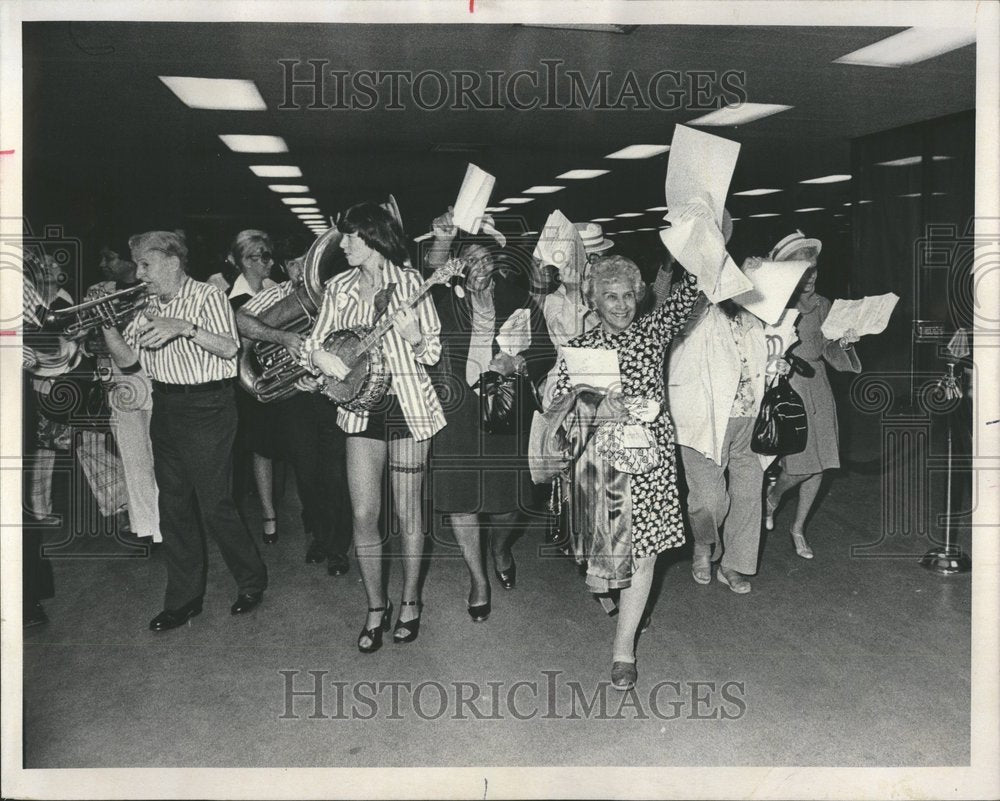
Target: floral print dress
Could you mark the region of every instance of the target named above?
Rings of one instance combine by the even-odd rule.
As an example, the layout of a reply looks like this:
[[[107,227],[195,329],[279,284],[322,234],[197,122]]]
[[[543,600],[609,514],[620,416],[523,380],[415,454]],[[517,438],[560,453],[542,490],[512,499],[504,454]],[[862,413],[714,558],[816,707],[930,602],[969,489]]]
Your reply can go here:
[[[567,346],[617,350],[624,396],[651,399],[660,405],[661,413],[648,427],[658,442],[663,456],[660,465],[648,473],[631,475],[630,488],[632,503],[632,553],[635,558],[652,556],[670,548],[682,546],[684,539],[684,528],[678,491],[674,427],[667,408],[663,372],[664,359],[673,338],[683,330],[699,294],[695,277],[687,274],[670,298],[644,317],[638,318],[626,329],[616,334],[607,333],[602,324],[571,340]],[[565,359],[560,359],[555,398],[572,390]]]

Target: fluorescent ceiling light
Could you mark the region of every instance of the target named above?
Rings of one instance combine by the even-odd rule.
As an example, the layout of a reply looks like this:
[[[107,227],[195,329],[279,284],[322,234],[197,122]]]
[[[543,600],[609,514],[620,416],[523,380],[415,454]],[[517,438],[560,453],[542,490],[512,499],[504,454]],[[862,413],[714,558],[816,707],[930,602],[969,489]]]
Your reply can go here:
[[[256,176],[266,178],[298,178],[302,177],[301,171],[298,167],[289,165],[253,165],[249,167]]]
[[[835,174],[817,178],[799,181],[802,184],[826,184],[847,181],[851,180],[852,175],[839,174]]]
[[[413,238],[413,242],[420,242],[428,239],[434,236],[433,232],[429,232]]]
[[[494,207],[488,207],[483,210],[489,212],[498,213],[506,211],[510,208],[506,206],[498,206]]]
[[[917,198],[921,197],[921,192],[915,192],[913,193],[909,193],[897,195],[897,197],[904,198]]]
[[[975,28],[928,28],[914,27],[838,58],[833,63],[880,67],[898,67],[912,65],[974,43],[976,39]]]
[[[305,193],[311,191],[308,186],[292,184],[270,184],[268,188],[277,193]]]
[[[730,218],[732,222],[739,221],[743,218],[732,217]]]
[[[297,216],[304,220],[325,220],[326,218],[324,214],[313,212],[303,214],[297,214]]]
[[[637,144],[631,145],[607,155],[605,158],[616,159],[640,159],[649,158],[669,151],[670,145]]]
[[[746,190],[733,193],[734,196],[759,196],[777,193],[783,191],[783,190],[775,188],[760,188],[758,189]]]
[[[283,203],[291,206],[302,205],[315,205],[316,201],[315,198],[307,197],[286,197],[281,199]]]
[[[655,207],[651,207],[645,210],[651,212],[661,212],[669,210],[667,206],[657,206]]]
[[[629,234],[635,232],[631,229],[624,229],[613,233],[616,235]]]
[[[943,192],[932,192],[932,196],[938,197],[947,195],[947,193]]]
[[[636,232],[652,231],[657,230],[653,227],[642,227],[644,228],[635,229]]]
[[[261,111],[267,110],[267,106],[253,81],[236,79],[225,79],[170,76],[158,76],[163,83],[184,103],[191,108],[198,109]]]
[[[575,180],[590,179],[609,173],[609,170],[595,169],[573,169],[555,177],[559,179]]]
[[[528,203],[533,202],[534,198],[509,197],[511,198],[505,198],[499,202],[502,204],[511,205],[519,205]]]
[[[627,218],[638,217],[642,216],[642,213],[636,212],[628,212],[626,213],[621,213],[614,216],[617,218]]]
[[[761,213],[757,214],[749,215],[749,218],[763,218],[776,217],[781,215],[777,213]]]
[[[610,222],[614,221],[614,218],[608,217],[603,217],[599,218],[594,218],[590,221],[595,222]]]
[[[869,199],[858,200],[858,205],[863,205],[872,203],[873,201]]]
[[[220,135],[219,137],[233,152],[258,153],[273,153],[288,152],[287,145],[282,137],[266,135],[231,135]]]
[[[316,206],[306,206],[304,207],[297,207],[295,212],[313,212],[320,213],[321,210]]]
[[[563,186],[547,185],[537,185],[524,190],[523,190],[522,194],[548,194],[560,191],[565,188]]]
[[[821,207],[807,207],[805,208],[796,209],[793,211],[801,213],[818,211],[825,210]]]
[[[876,163],[879,166],[908,166],[920,164],[923,160],[923,156],[912,156],[894,160]],[[931,157],[931,160],[936,162],[953,159],[952,156],[935,155]]]
[[[716,126],[727,126],[745,124],[789,109],[793,106],[778,104],[746,103],[728,106],[711,112],[687,123],[689,125]]]

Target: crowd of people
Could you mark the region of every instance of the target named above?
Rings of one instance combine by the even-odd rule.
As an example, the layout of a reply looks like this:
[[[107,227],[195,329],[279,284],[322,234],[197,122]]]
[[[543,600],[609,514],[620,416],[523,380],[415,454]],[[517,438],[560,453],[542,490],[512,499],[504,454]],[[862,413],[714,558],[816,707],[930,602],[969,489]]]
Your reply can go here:
[[[814,558],[804,532],[824,471],[838,466],[837,417],[826,369],[860,371],[851,336],[831,342],[820,332],[831,303],[814,292],[820,242],[796,232],[775,245],[768,261],[807,260],[811,264],[787,305],[798,316],[795,358],[769,347],[765,323],[731,300],[710,303],[696,278],[665,252],[653,282],[592,223],[576,224],[578,256],[554,266],[508,255],[501,235],[460,231],[449,209],[434,220],[431,246],[413,261],[399,220],[383,206],[365,201],[341,214],[335,232],[347,266],[328,280],[310,332],[296,332],[269,321],[267,311],[298,291],[306,264],[306,247],[276,246],[266,231],[241,230],[231,242],[226,269],[202,283],[189,274],[187,241],[180,231],[146,231],[101,251],[102,280],[88,298],[143,284],[149,292],[145,306],[129,320],[88,331],[82,351],[104,392],[112,444],[99,437],[68,442],[72,424],[47,417],[45,392],[60,369],[40,357],[47,311],[75,302],[60,292],[59,267],[44,260],[25,276],[25,401],[33,421],[27,438],[28,514],[34,522],[52,522],[51,465],[55,450],[74,450],[105,516],[126,518],[135,535],[160,541],[167,576],[163,607],[148,625],[155,632],[176,629],[201,612],[206,580],[206,536],[214,540],[237,587],[231,614],[246,614],[261,605],[269,579],[261,548],[279,541],[275,489],[283,463],[291,467],[301,504],[306,563],[325,564],[331,577],[349,573],[351,546],[367,597],[367,610],[356,645],[363,654],[381,649],[387,631],[397,644],[415,642],[420,633],[427,504],[448,522],[469,574],[468,615],[476,623],[491,616],[491,586],[515,590],[518,572],[511,547],[526,513],[561,513],[565,552],[586,566],[586,587],[618,615],[611,655],[613,687],[629,689],[637,680],[636,645],[650,611],[650,593],[656,556],[693,538],[692,579],[700,585],[716,579],[737,594],[750,593],[761,537],[786,494],[798,487],[798,504],[789,533],[799,557]],[[753,452],[750,439],[767,385],[788,372],[807,409],[807,449],[776,460]],[[351,358],[329,346],[332,333],[372,326],[392,321],[377,343],[386,389],[384,399],[366,406],[331,400],[331,390],[358,370]],[[300,372],[291,396],[265,403],[237,382],[239,352],[257,342],[274,343]],[[577,347],[616,352],[621,383],[611,390],[575,381],[566,354]],[[383,551],[389,529],[400,533],[402,578],[398,609],[394,609]],[[25,576],[25,625],[44,621],[40,583]],[[251,486],[260,504],[262,531],[251,535],[239,508]],[[428,279],[457,263],[458,277],[437,282]],[[742,270],[750,274],[762,259],[748,258]]]

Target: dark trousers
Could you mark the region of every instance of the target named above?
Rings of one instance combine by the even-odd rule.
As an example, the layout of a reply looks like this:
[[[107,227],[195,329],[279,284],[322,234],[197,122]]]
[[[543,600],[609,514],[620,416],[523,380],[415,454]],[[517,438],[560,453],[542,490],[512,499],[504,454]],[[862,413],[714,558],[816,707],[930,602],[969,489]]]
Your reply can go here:
[[[159,508],[167,567],[166,609],[175,609],[203,595],[206,581],[206,540],[199,524],[199,512],[205,529],[215,540],[241,594],[264,590],[267,583],[266,569],[247,530],[239,516],[231,495],[233,448],[237,422],[233,386],[224,389],[202,392],[169,394],[154,390],[150,430],[154,459],[154,470],[159,490]]]
[[[286,458],[294,467],[301,504],[304,530],[318,541],[328,556],[347,553],[352,537],[352,517],[346,477],[346,435],[337,424],[337,406],[318,393],[299,393],[282,402],[278,417],[281,422]]]

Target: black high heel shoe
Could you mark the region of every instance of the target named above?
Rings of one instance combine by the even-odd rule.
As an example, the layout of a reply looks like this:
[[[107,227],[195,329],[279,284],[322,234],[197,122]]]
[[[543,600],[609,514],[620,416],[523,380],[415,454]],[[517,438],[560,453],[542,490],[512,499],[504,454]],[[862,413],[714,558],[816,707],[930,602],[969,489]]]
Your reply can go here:
[[[488,599],[485,603],[476,605],[467,605],[468,613],[473,622],[484,622],[489,618],[491,611],[491,601]]]
[[[510,568],[502,571],[495,568],[494,572],[499,583],[506,590],[512,590],[516,585],[516,575],[517,571],[516,564],[511,556]]]
[[[418,637],[420,626],[420,613],[417,617],[407,621],[397,620],[393,633],[393,641],[396,643],[409,643],[415,641]],[[401,601],[401,607],[408,606],[414,606],[418,607],[418,611],[422,613],[422,603],[419,601]]]
[[[379,623],[376,627],[371,629],[363,627],[358,639],[358,648],[361,653],[372,653],[380,649],[383,643],[383,632],[390,629],[393,606],[390,600],[385,607],[368,608],[369,613],[381,611],[383,612]],[[372,643],[368,646],[362,645],[362,640],[366,638]]]
[[[268,545],[276,543],[278,540],[278,533],[275,527],[275,531],[272,532],[262,531],[262,539],[263,543]],[[276,523],[277,517],[265,517],[262,522],[265,524],[272,523]]]

